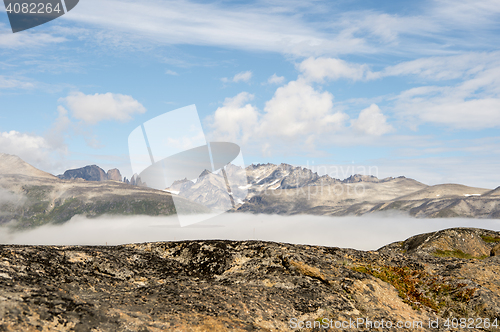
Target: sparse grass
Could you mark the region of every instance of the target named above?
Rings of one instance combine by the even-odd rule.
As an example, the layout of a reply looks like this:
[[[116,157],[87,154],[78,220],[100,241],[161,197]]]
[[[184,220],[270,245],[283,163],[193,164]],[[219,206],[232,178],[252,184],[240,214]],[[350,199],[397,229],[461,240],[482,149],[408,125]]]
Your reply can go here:
[[[466,284],[460,283],[455,283],[449,278],[445,278],[438,276],[433,276],[421,270],[414,270],[407,267],[379,266],[362,265],[351,268],[355,271],[371,275],[394,286],[398,292],[399,297],[406,303],[410,305],[413,309],[418,310],[424,306],[438,313],[443,308],[450,309],[458,313],[462,313],[463,304],[469,302],[476,290],[475,288],[468,288]]]
[[[500,237],[486,236],[481,236],[481,238],[482,238],[484,242],[489,243],[496,243],[500,242]]]
[[[477,256],[475,256],[471,255],[463,252],[464,251],[458,250],[451,250],[453,251],[447,250],[443,250],[437,249],[433,254],[434,256],[439,257],[451,257],[465,259],[484,259],[490,256],[487,255]]]

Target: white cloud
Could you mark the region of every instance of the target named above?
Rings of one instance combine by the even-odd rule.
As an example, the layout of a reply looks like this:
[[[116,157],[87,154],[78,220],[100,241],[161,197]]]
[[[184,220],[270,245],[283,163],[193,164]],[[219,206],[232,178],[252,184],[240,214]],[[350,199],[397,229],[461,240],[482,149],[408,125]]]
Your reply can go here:
[[[0,187],[0,205],[7,203],[15,204],[16,203],[20,203],[18,202],[23,200],[22,199],[20,195],[17,195],[7,190]],[[1,217],[2,213],[6,213],[4,211],[0,211],[0,215]]]
[[[415,60],[402,62],[393,66],[389,66],[378,72],[367,72],[367,79],[377,79],[390,76],[395,76],[416,75],[422,78],[436,81],[458,79],[465,77],[469,77],[489,68],[500,65],[500,52],[486,52],[482,53],[468,52],[463,54],[450,56],[440,56],[420,58]]]
[[[24,89],[31,89],[35,87],[35,85],[31,82],[29,82],[25,80],[21,80],[16,78],[3,76],[4,75],[0,75],[0,89],[13,89],[17,88]]]
[[[62,17],[65,19],[93,25],[105,30],[107,35],[111,34],[113,38],[105,42],[112,44],[128,44],[133,47],[137,44],[164,45],[192,45],[213,46],[236,49],[278,52],[299,55],[315,55],[327,52],[342,53],[357,51],[362,52],[373,52],[364,40],[343,31],[348,29],[344,27],[332,33],[325,33],[321,27],[315,26],[303,19],[303,13],[309,6],[298,8],[289,2],[286,6],[262,2],[254,4],[239,4],[235,6],[228,6],[223,3],[202,3],[191,1],[172,1],[165,3],[153,0],[135,1],[100,0],[89,0],[79,3],[78,11]],[[101,8],[97,12],[94,8]]]
[[[324,57],[316,58],[311,57],[301,62],[297,67],[307,81],[322,82],[326,79],[335,80],[343,78],[349,79],[354,81],[363,79],[369,68],[364,64],[362,65],[350,63],[339,59],[331,58],[322,58]]]
[[[394,130],[394,129],[391,125],[387,124],[385,115],[381,111],[379,107],[375,104],[371,104],[368,108],[363,109],[360,113],[358,119],[351,120],[351,126],[359,132],[366,134],[375,136],[379,136],[390,132]]]
[[[12,33],[12,30],[8,27],[1,23],[0,24],[0,49],[4,48],[7,49],[14,49],[34,47],[39,47],[51,44],[56,44],[64,42],[68,39],[58,36],[54,36],[43,32],[35,33],[28,31],[21,33]]]
[[[443,24],[454,25],[461,25],[470,29],[488,26],[498,24],[498,16],[500,13],[500,7],[497,0],[484,0],[479,2],[471,0],[437,0],[439,1],[434,1],[433,12],[435,18],[440,18],[443,22]]]
[[[68,113],[66,109],[59,105],[57,109],[58,111],[58,117],[52,125],[48,131],[45,136],[46,141],[50,146],[55,147],[64,151],[67,152],[67,147],[65,141],[65,136],[72,125],[71,121],[68,117]]]
[[[268,78],[267,83],[268,84],[281,84],[285,81],[285,77],[283,76],[277,76],[276,73],[274,74]]]
[[[108,93],[102,94],[86,95],[80,92],[72,92],[69,96],[59,99],[65,102],[73,117],[83,121],[88,124],[95,124],[101,121],[108,120],[116,120],[124,122],[130,120],[134,114],[140,114],[146,112],[144,106],[130,96],[119,94]]]
[[[31,134],[21,133],[15,130],[7,132],[0,132],[0,152],[3,153],[12,154],[18,156],[25,161],[34,166],[41,169],[52,169],[53,165],[51,160],[53,152],[54,153],[60,152],[58,146],[53,146],[42,136]]]
[[[251,79],[252,75],[252,72],[250,71],[244,71],[246,72],[241,72],[237,74],[233,77],[233,82],[241,82],[239,81],[247,82]]]
[[[0,242],[6,244],[40,245],[115,245],[133,243],[191,240],[196,239],[246,241],[250,239],[306,245],[316,245],[364,250],[374,250],[391,243],[404,240],[415,235],[453,227],[472,227],[490,229],[497,229],[499,221],[488,219],[446,218],[416,219],[403,214],[379,213],[374,215],[358,217],[353,216],[343,217],[300,215],[289,216],[275,215],[257,215],[241,213],[225,213],[191,227],[180,227],[176,217],[124,216],[105,216],[89,219],[82,216],[76,216],[62,225],[51,224],[24,231],[11,232],[8,227],[0,227]]]
[[[176,72],[171,70],[167,70],[166,73],[168,75],[178,76],[179,74]]]
[[[500,98],[491,98],[467,100],[454,100],[450,98],[431,98],[428,100],[422,100],[414,99],[413,102],[409,100],[403,103],[399,103],[398,107],[410,115],[417,118],[422,122],[427,122],[441,124],[460,129],[480,129],[500,127]]]
[[[253,75],[251,71],[245,71],[237,74],[232,78],[229,79],[225,77],[220,80],[224,82],[224,83],[235,82],[235,83],[242,82],[247,82],[252,78],[252,74]]]
[[[454,1],[434,0],[419,3],[409,12],[385,13],[379,8],[367,7],[360,9],[344,10],[316,1],[306,1],[300,4],[292,2],[260,1],[230,6],[223,2],[202,3],[193,1],[171,1],[164,3],[155,0],[133,1],[103,0],[88,0],[79,4],[79,10],[62,18],[96,26],[105,31],[104,36],[113,36],[104,41],[110,44],[123,44],[133,48],[138,44],[161,45],[194,45],[213,46],[234,49],[280,52],[297,56],[337,56],[341,54],[405,54],[413,56],[417,54],[438,54],[451,50],[460,44],[469,49],[484,47],[490,48],[498,43],[497,25],[498,19],[498,4],[496,0],[489,0],[479,3],[469,0]],[[95,39],[96,32],[88,35]],[[316,17],[311,22],[308,17]]]
[[[335,112],[333,109],[333,95],[328,92],[321,92],[316,90],[303,79],[299,78],[298,80],[290,82],[284,86],[277,89],[272,99],[266,102],[262,119],[259,128],[259,133],[266,136],[271,137],[276,136],[287,139],[300,139],[304,141],[325,132],[335,131],[341,129],[349,116],[341,112]]]
[[[213,116],[210,120],[210,125],[214,131],[214,135],[216,139],[231,141],[239,141],[246,142],[252,135],[258,122],[258,119],[260,115],[256,107],[252,106],[248,101],[252,100],[254,96],[246,92],[242,92],[232,98],[226,98],[223,104],[223,106],[218,108]]]
[[[415,125],[427,122],[440,124],[459,129],[479,129],[500,127],[500,64],[478,70],[456,85],[435,87],[431,86],[424,86],[403,91],[395,100],[395,110],[399,116],[407,119]]]

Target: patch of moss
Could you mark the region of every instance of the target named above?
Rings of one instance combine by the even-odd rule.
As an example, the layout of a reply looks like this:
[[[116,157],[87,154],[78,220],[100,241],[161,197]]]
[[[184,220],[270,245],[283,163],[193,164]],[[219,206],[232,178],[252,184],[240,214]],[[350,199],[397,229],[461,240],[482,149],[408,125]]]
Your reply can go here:
[[[407,267],[359,265],[352,268],[355,271],[371,275],[394,286],[398,292],[399,297],[406,303],[410,305],[413,309],[417,310],[425,306],[438,313],[441,309],[446,307],[448,311],[452,310],[460,314],[463,309],[463,303],[468,303],[474,294],[476,290],[475,288],[468,288],[466,284],[460,283],[454,283],[451,279],[438,276],[433,276],[421,270],[414,270]]]
[[[443,250],[437,249],[433,254],[434,256],[439,257],[451,257],[465,259],[484,259],[490,256],[487,255],[483,255],[478,257],[462,252],[464,251],[458,250],[451,250],[453,251],[447,250]]]
[[[484,242],[489,243],[496,243],[500,242],[500,237],[486,236],[481,236],[481,238],[482,238]]]

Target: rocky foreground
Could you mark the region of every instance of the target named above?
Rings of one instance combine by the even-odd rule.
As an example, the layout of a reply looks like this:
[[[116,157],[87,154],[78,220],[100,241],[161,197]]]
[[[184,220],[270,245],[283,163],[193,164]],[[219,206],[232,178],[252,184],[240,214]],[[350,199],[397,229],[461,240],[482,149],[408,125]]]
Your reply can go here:
[[[0,246],[0,331],[288,331],[293,330],[322,331],[328,322],[328,330],[371,331],[365,320],[387,324],[375,330],[394,331],[402,329],[387,328],[388,323],[414,324],[411,330],[426,331],[451,330],[444,325],[460,322],[452,318],[466,318],[470,328],[454,329],[468,331],[497,330],[495,324],[500,318],[500,256],[490,256],[492,248],[500,241],[500,233],[481,229],[457,228],[417,236],[368,252],[358,250],[254,241],[195,241],[133,244],[120,246]],[[347,327],[348,321],[361,323],[356,329]],[[440,328],[428,328],[430,320],[433,325],[436,321]]]

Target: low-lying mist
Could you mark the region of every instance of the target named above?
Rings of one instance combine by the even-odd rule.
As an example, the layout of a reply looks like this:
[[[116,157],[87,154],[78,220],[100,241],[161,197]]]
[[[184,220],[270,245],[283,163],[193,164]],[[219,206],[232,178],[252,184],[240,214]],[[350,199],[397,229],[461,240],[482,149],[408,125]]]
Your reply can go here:
[[[219,239],[228,240],[258,240],[352,248],[364,250],[373,250],[390,243],[403,240],[414,235],[454,227],[472,227],[496,230],[500,229],[500,221],[489,219],[417,219],[402,215],[392,215],[382,214],[359,217],[332,217],[301,215],[291,216],[242,214],[237,213],[226,213],[203,222],[186,227],[180,227],[176,217],[120,216],[107,216],[91,219],[81,216],[76,216],[63,225],[47,225],[26,231],[11,232],[11,227],[0,227],[0,243],[7,244],[42,245],[113,245],[131,243],[165,241]]]

